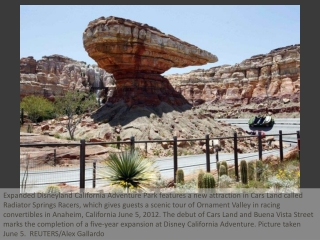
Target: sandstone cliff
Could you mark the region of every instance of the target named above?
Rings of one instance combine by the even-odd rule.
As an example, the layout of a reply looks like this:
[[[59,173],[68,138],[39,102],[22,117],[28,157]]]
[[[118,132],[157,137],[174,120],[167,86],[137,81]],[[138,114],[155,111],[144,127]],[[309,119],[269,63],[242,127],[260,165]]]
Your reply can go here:
[[[86,65],[86,63],[81,61],[77,61],[64,56],[55,54],[56,55],[44,56],[38,61],[31,56],[20,59],[20,99],[28,95],[36,95],[45,97],[53,100],[55,96],[62,95],[65,91],[72,90],[78,90],[88,92],[90,91],[90,87],[100,85],[107,81],[111,74],[102,69],[97,67],[97,65]]]
[[[228,106],[234,110],[232,115],[239,116],[239,111],[246,112],[257,112],[262,111],[266,108],[275,114],[283,112],[300,112],[300,44],[275,49],[266,54],[257,55],[243,61],[239,64],[214,67],[208,70],[198,69],[185,74],[174,74],[165,76],[177,92],[181,93],[190,103],[196,106],[201,104],[213,112],[227,112],[222,106]],[[84,91],[88,91],[90,81],[94,82],[95,69],[99,71],[101,78],[109,74],[106,71],[96,66],[86,66],[85,62],[77,61],[61,55],[53,55],[51,56],[45,56],[41,59],[37,61],[32,57],[28,57],[20,59],[20,98],[32,94],[54,98],[55,95],[59,95],[69,89],[80,89]]]
[[[205,103],[207,107],[223,106],[238,107],[238,109],[255,111],[259,108],[267,108],[274,113],[285,111],[300,112],[300,44],[294,45],[275,49],[266,54],[255,55],[250,58],[243,61],[239,64],[218,66],[207,70],[195,70],[185,74],[174,74],[165,76],[174,87],[176,91],[180,92],[189,102],[195,106]],[[297,104],[291,104],[289,109],[281,105],[289,102]]]

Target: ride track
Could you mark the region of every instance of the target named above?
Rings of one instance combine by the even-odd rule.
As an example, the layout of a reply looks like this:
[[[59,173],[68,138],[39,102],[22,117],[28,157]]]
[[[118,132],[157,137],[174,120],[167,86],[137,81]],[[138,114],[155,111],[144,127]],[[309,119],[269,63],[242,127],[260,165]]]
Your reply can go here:
[[[72,167],[64,168],[60,167],[58,171],[44,171],[38,172],[29,171],[29,176],[32,187],[38,191],[40,189],[46,185],[51,184],[56,184],[60,183],[64,176],[68,175],[68,179],[67,184],[73,186],[79,186],[79,167]],[[185,175],[194,173],[200,169],[206,170],[206,154],[183,156],[178,156],[178,167],[184,170]],[[275,125],[270,129],[263,129],[268,134],[278,134],[280,129],[284,133],[294,133],[300,130],[300,119],[275,119]],[[156,164],[161,174],[161,179],[173,179],[173,157],[156,158]],[[218,121],[223,121],[242,128],[245,130],[250,130],[248,123],[248,119],[218,119]],[[85,188],[93,188],[93,167],[87,165],[85,171]],[[296,135],[283,135],[283,142],[292,145],[283,149],[283,153],[285,154],[297,144],[297,140]],[[260,157],[257,151],[252,153],[246,153],[238,154],[238,161],[244,159],[248,161],[256,160]],[[228,164],[234,164],[234,153],[219,153],[219,161],[226,160]],[[279,149],[274,149],[272,150],[263,150],[263,156],[273,155],[277,156],[281,155]],[[96,188],[106,186],[107,182],[97,175],[95,186]],[[210,155],[210,162],[211,170],[216,169],[216,153]],[[24,173],[20,172],[20,178],[22,179]],[[97,173],[102,166],[97,166]]]

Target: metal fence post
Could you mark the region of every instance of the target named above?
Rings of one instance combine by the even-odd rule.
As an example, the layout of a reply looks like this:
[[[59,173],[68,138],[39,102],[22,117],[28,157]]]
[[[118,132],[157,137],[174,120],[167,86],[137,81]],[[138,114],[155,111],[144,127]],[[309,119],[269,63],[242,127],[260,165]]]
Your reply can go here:
[[[94,160],[93,163],[93,183],[92,184],[94,189],[96,186],[96,161],[98,160]]]
[[[210,172],[210,154],[209,139],[209,134],[206,134],[206,138],[205,136],[206,140],[206,166],[207,172]]]
[[[148,154],[147,147],[147,142],[145,142],[145,154],[146,158]]]
[[[299,157],[299,162],[300,160],[300,131],[297,131],[297,141],[298,145]]]
[[[117,142],[120,142],[120,136],[117,136]],[[117,143],[117,149],[120,149],[120,143]]]
[[[54,162],[54,166],[56,166],[57,162],[56,157],[56,149],[54,149],[53,158]]]
[[[134,144],[135,139],[133,135],[130,139],[130,146],[131,152],[134,152],[135,146],[135,142]]]
[[[24,110],[25,109],[21,108],[21,117],[20,115],[21,121],[21,125],[25,124],[24,123]]]
[[[239,182],[238,164],[238,158],[237,143],[237,134],[238,133],[234,132],[234,156],[235,164],[235,168],[236,182]]]
[[[217,148],[215,149],[216,153],[216,162],[219,162],[219,153],[218,155],[219,149]]]
[[[80,141],[80,191],[83,192],[85,188],[85,140],[83,139],[81,140]]]
[[[174,142],[173,146],[174,160],[173,158],[174,162],[174,183],[176,183],[176,173],[178,168],[178,164],[177,160],[178,162],[177,154],[178,156],[177,151],[177,136],[174,136],[173,138]]]
[[[258,148],[259,156],[259,160],[262,160],[262,138],[260,130],[258,133]]]
[[[282,163],[283,159],[283,145],[282,134],[282,130],[279,130],[279,141],[280,155],[280,160]]]

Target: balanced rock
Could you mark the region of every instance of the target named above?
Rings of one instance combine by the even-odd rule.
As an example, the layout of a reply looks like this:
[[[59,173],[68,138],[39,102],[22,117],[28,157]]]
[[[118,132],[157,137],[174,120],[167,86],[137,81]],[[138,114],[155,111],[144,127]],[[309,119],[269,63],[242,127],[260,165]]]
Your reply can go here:
[[[163,33],[157,29],[148,25],[126,19],[110,16],[109,18],[101,17],[89,23],[83,34],[83,41],[84,47],[90,57],[97,62],[99,67],[114,75],[116,82],[116,90],[110,101],[114,103],[123,100],[128,106],[137,105],[142,105],[157,106],[163,101],[173,106],[178,106],[188,103],[181,94],[176,92],[167,79],[160,75],[172,67],[176,67],[180,68],[190,66],[197,66],[218,61],[216,56],[195,46],[181,40],[171,35]]]

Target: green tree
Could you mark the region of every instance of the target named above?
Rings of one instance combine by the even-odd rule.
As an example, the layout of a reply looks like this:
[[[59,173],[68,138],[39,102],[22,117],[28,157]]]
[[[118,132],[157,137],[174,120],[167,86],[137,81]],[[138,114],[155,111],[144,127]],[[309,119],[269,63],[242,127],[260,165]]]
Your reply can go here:
[[[111,153],[108,158],[105,162],[105,168],[100,169],[100,173],[101,177],[109,181],[111,185],[115,185],[123,187],[128,193],[130,188],[137,189],[143,189],[147,186],[151,186],[153,182],[157,181],[157,173],[154,160],[148,159],[141,157],[137,151],[129,151],[122,152],[117,154],[115,153]]]
[[[45,98],[41,96],[30,95],[25,97],[24,97],[20,103],[20,108],[23,108],[27,114],[28,118],[33,122],[39,122],[46,119],[50,119],[55,117],[55,110],[54,105],[52,102]]]
[[[66,115],[68,119],[68,122],[66,127],[69,133],[71,140],[74,140],[74,133],[78,124],[79,124],[83,117],[86,112],[90,112],[97,107],[97,103],[95,98],[93,94],[87,94],[83,92],[75,91],[69,91],[63,96],[56,97],[55,105],[57,114],[62,116]]]

